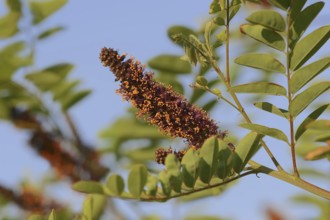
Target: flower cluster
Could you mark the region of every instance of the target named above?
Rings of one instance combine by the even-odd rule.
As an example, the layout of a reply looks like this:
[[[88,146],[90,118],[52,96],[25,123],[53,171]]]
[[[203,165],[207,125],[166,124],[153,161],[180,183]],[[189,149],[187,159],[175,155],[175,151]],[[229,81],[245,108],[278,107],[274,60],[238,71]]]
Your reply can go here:
[[[190,146],[194,146],[199,149],[205,140],[210,136],[219,134],[217,124],[211,119],[210,119],[205,111],[189,103],[184,97],[168,87],[154,80],[152,72],[145,72],[142,64],[138,61],[132,58],[125,60],[126,55],[119,55],[118,52],[110,48],[102,48],[100,55],[100,59],[103,65],[109,67],[116,77],[116,81],[120,81],[121,85],[117,92],[126,100],[131,102],[133,106],[139,110],[138,115],[145,117],[148,122],[159,127],[161,131],[174,137],[180,137],[185,139]]]
[[[162,164],[165,165],[165,161],[168,154],[174,154],[178,159],[181,163],[181,161],[186,152],[186,150],[177,151],[173,151],[171,147],[170,148],[166,150],[163,148],[158,148],[155,152],[155,159],[158,164]]]

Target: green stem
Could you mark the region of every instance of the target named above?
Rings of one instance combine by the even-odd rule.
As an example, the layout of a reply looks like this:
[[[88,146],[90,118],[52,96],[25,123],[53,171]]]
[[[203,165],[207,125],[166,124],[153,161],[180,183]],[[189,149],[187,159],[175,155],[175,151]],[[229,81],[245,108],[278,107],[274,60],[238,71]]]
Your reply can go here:
[[[230,21],[229,12],[229,0],[227,0],[226,3],[226,82],[230,85],[231,82],[230,77],[230,73],[229,56],[229,42],[230,44],[229,37],[229,30],[230,26],[229,25]]]
[[[207,87],[207,88],[204,89],[209,92],[210,92],[210,93],[215,95],[218,99],[222,99],[223,100],[238,111],[239,112],[241,111],[230,101],[224,97],[220,94],[220,95],[216,93]]]
[[[291,11],[289,8],[287,15],[287,36],[286,55],[286,72],[287,78],[288,98],[288,109],[289,109],[292,99],[291,89],[290,84],[291,75],[290,66],[290,59],[291,51],[289,47],[290,34],[291,18]],[[296,158],[295,147],[294,128],[294,119],[291,114],[289,114],[289,118],[290,136],[290,145],[291,151],[292,163],[295,177],[299,177],[299,172],[297,167]]]
[[[227,89],[234,101],[236,105],[243,117],[247,123],[252,123],[252,122],[247,114],[244,109],[237,97],[235,93],[231,91],[231,86],[225,79],[224,75],[218,66],[216,60],[212,60],[211,63],[212,66],[217,73],[220,78],[224,81]],[[261,143],[263,147],[279,171],[283,171],[283,169],[270,150],[264,141],[261,141]]]
[[[269,168],[265,166],[259,164],[251,160],[250,159],[249,163],[253,169],[259,171],[257,172],[263,173],[281,180],[291,184],[295,186],[310,192],[314,194],[324,198],[330,200],[330,191],[328,191],[312,184],[294,175],[291,175],[283,171],[276,171]]]

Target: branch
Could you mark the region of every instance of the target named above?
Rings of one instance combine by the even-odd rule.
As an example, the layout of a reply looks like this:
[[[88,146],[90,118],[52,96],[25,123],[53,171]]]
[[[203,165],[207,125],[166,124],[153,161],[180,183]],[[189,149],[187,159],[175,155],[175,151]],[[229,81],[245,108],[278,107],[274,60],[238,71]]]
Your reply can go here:
[[[253,169],[258,171],[258,172],[266,174],[286,182],[291,184],[295,186],[310,192],[314,194],[324,198],[330,200],[330,191],[328,191],[312,184],[294,175],[291,175],[283,171],[278,171],[272,170],[272,169],[265,166],[259,164],[251,160],[250,159],[249,163]]]

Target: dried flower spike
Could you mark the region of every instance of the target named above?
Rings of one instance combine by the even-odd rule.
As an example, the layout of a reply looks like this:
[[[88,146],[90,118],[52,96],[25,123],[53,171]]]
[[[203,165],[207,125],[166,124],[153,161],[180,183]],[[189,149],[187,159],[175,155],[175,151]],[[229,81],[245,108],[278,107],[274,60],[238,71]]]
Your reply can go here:
[[[159,127],[161,131],[174,137],[180,137],[186,139],[189,144],[200,148],[205,140],[210,136],[218,134],[218,127],[214,121],[208,117],[207,113],[203,110],[194,106],[190,103],[181,95],[173,91],[171,87],[167,87],[153,79],[153,73],[144,71],[144,66],[138,61],[132,58],[125,60],[125,55],[119,55],[118,52],[110,48],[102,48],[100,55],[100,59],[103,65],[109,67],[116,77],[116,81],[121,81],[121,87],[116,91],[125,99],[131,102],[133,106],[139,109],[138,115],[145,117],[147,121],[154,125]]]
[[[155,160],[158,164],[162,164],[165,165],[165,161],[167,156],[170,154],[174,154],[178,159],[181,162],[184,155],[185,155],[186,151],[186,150],[177,151],[173,151],[171,147],[166,150],[163,148],[158,148],[155,152]]]

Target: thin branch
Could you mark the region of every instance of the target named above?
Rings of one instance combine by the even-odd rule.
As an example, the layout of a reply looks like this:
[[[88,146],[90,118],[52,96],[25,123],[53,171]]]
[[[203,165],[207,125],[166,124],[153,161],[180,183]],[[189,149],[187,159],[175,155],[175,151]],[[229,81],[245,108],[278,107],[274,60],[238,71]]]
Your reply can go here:
[[[259,171],[257,172],[263,173],[276,178],[282,180],[295,186],[310,192],[323,198],[330,200],[330,191],[328,191],[312,184],[294,175],[288,174],[287,172],[281,171],[276,171],[272,169],[265,166],[259,164],[251,160],[250,159],[249,163],[253,169]]]
[[[207,88],[209,87],[205,88],[205,90],[216,96],[217,96],[218,99],[222,99],[223,100],[238,111],[239,113],[240,111],[232,102],[221,95],[219,95],[213,91],[209,88]]]
[[[213,188],[222,186],[229,183],[239,179],[245,176],[257,173],[256,170],[251,170],[227,180],[223,181],[223,182],[207,186],[202,188],[194,189],[191,191],[182,193],[167,197],[166,196],[141,198],[142,201],[165,201],[174,198],[185,196],[198,192]]]
[[[82,140],[74,123],[73,122],[72,118],[71,117],[68,112],[64,111],[66,112],[63,112],[64,117],[75,139],[76,145],[79,151],[84,152],[84,149]]]

